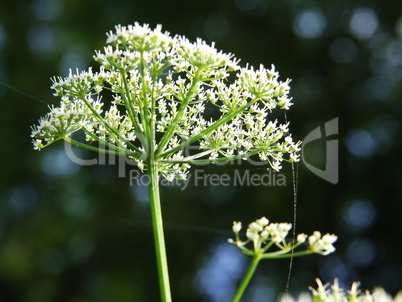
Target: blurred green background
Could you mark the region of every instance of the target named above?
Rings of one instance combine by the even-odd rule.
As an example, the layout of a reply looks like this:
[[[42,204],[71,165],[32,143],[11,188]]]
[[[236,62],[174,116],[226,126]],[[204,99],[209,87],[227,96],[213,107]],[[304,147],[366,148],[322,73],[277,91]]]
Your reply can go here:
[[[52,75],[67,75],[69,69],[97,66],[92,59],[95,50],[103,48],[107,32],[117,24],[148,23],[153,27],[158,23],[173,35],[182,34],[193,40],[200,37],[209,42],[215,41],[218,49],[236,54],[243,64],[276,66],[283,80],[290,77],[294,104],[287,115],[295,138],[302,139],[311,131],[334,118],[339,118],[339,134],[331,138],[339,140],[339,182],[334,185],[318,177],[301,162],[296,166],[298,178],[297,232],[311,233],[314,229],[339,235],[336,253],[323,257],[317,255],[294,259],[289,288],[290,293],[296,294],[314,284],[315,276],[328,283],[338,276],[342,285],[348,287],[352,281],[361,280],[363,290],[381,286],[394,295],[402,286],[401,151],[402,79],[402,5],[400,0],[377,1],[217,0],[196,1],[60,0],[2,0],[0,4],[0,128],[1,154],[0,183],[0,302],[63,302],[158,301],[159,297],[146,188],[130,183],[129,173],[134,167],[127,167],[127,177],[118,177],[117,165],[79,166],[66,157],[63,143],[56,144],[40,152],[33,151],[30,140],[30,126],[48,111],[47,106],[58,102],[49,88]],[[281,172],[286,178],[286,186],[216,186],[162,187],[162,196],[168,255],[174,301],[229,301],[249,260],[226,242],[234,219],[249,222],[264,215],[274,222],[292,222],[294,213],[291,166],[287,164]],[[285,291],[289,267],[289,259],[262,263],[243,301],[276,301],[278,294]],[[325,138],[305,146],[304,157],[313,166],[325,168]],[[245,164],[205,167],[205,173],[225,173],[246,172],[263,175],[265,168]],[[95,154],[74,150],[80,157],[93,158]]]

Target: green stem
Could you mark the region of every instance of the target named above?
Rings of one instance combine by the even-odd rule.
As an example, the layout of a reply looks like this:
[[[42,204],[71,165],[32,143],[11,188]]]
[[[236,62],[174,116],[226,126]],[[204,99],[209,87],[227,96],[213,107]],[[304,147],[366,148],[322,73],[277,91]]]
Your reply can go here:
[[[220,157],[213,159],[192,159],[198,155],[203,156],[213,151],[208,151],[201,153],[197,154],[193,156],[186,157],[182,159],[165,159],[161,160],[161,162],[166,163],[179,163],[200,164],[208,164],[220,162],[227,162],[240,159],[248,158],[260,152],[265,150],[261,149],[257,149],[257,150],[250,151],[246,153],[236,155],[228,157]]]
[[[141,125],[143,126],[144,132],[145,137],[149,139],[148,143],[149,145],[153,142],[149,141],[151,140],[151,134],[153,129],[151,129],[150,122],[149,111],[148,113],[149,107],[149,102],[147,94],[147,90],[148,86],[146,82],[146,75],[145,73],[146,69],[144,55],[144,51],[140,50],[140,73],[141,81],[142,101],[139,105],[141,121]]]
[[[140,122],[136,113],[135,112],[134,103],[132,99],[130,90],[128,84],[127,79],[124,72],[121,71],[120,74],[123,84],[125,91],[122,95],[124,99],[124,104],[127,110],[129,116],[137,133],[141,133]]]
[[[248,108],[252,106],[257,100],[258,102],[258,98],[256,98],[246,104],[246,105],[242,106],[235,110],[231,113],[227,114],[214,122],[214,123],[199,133],[188,139],[177,146],[161,154],[160,153],[160,158],[166,158],[172,154],[184,148],[189,146],[195,142],[201,139],[203,136],[208,134],[215,130],[219,127],[233,119],[235,117],[242,112],[243,112]]]
[[[84,148],[88,150],[94,151],[98,153],[102,153],[120,156],[124,155],[127,156],[138,156],[138,153],[132,152],[133,151],[117,150],[117,151],[99,148],[95,146],[93,146],[80,142],[69,137],[63,137],[64,140],[69,143],[81,148]]]
[[[109,150],[114,150],[121,153],[123,150],[124,152],[124,154],[128,154],[132,155],[136,154],[140,155],[139,153],[133,152],[122,146],[117,146],[111,143],[110,143],[91,132],[85,127],[83,127],[82,130],[95,141],[99,142],[101,144],[110,148]]]
[[[258,264],[261,259],[261,255],[259,254],[255,254],[245,275],[241,283],[238,288],[236,293],[232,301],[232,302],[236,302],[240,301],[241,298],[251,279],[255,271]]]
[[[303,251],[291,253],[288,253],[292,250],[286,250],[285,253],[282,253],[282,251],[278,252],[263,254],[262,258],[260,259],[280,259],[293,257],[297,257],[301,256],[308,255],[312,254],[312,252],[307,250],[308,251]]]
[[[162,214],[160,199],[158,179],[158,170],[157,163],[151,159],[148,163],[150,181],[149,188],[149,194],[151,207],[152,219],[152,223],[154,235],[155,248],[156,252],[156,258],[158,273],[159,282],[161,297],[161,302],[171,302],[171,296],[167,260],[164,237]]]
[[[181,119],[184,113],[186,106],[188,105],[196,91],[199,84],[203,68],[202,67],[198,67],[197,71],[196,71],[191,85],[185,97],[182,101],[177,113],[162,138],[156,150],[155,154],[159,155],[163,150],[172,136],[173,136],[176,130],[177,126]],[[167,158],[164,156],[159,156],[159,158]]]
[[[89,102],[85,97],[85,95],[80,95],[79,97],[87,106],[94,115],[105,127],[106,128],[117,136],[120,140],[124,141],[127,145],[128,146],[135,151],[140,152],[138,153],[142,152],[130,142],[125,139],[125,138],[121,136],[119,132],[111,126],[109,124],[92,106]]]

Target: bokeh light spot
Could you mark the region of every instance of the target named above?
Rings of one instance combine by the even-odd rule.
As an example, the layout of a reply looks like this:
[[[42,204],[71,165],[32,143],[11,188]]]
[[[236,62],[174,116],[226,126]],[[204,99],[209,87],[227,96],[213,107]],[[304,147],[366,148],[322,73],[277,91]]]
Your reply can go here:
[[[28,31],[26,36],[29,46],[34,53],[40,53],[49,51],[53,45],[54,40],[52,31],[51,31],[50,27],[44,24],[37,24],[35,25],[31,25],[31,26]]]
[[[148,203],[149,201],[149,196],[148,189],[147,185],[139,183],[140,184],[135,184],[131,185],[131,189],[130,191],[132,195],[137,202],[144,203]],[[143,179],[147,176],[144,176],[140,178]]]
[[[365,92],[368,98],[372,100],[382,102],[388,100],[389,97],[392,91],[392,88],[391,83],[388,78],[384,75],[375,75],[370,78],[365,85]]]
[[[367,39],[371,38],[376,31],[379,25],[379,22],[377,16],[374,11],[370,8],[360,8],[355,10],[354,10],[353,14],[350,20],[349,29],[353,35],[360,39]]]
[[[358,130],[353,130],[349,132],[346,138],[346,144],[349,152],[358,157],[367,158],[371,156],[374,152],[376,148],[377,143],[373,136],[367,131],[363,129],[356,129]]]
[[[399,128],[399,124],[397,120],[391,115],[385,114],[379,116],[373,120],[372,125],[372,131],[373,135],[382,147],[378,149],[378,153],[382,154],[386,154],[389,150],[395,144],[396,140],[397,132]]]
[[[353,61],[358,51],[354,41],[348,38],[337,38],[333,43],[330,49],[330,54],[335,63],[349,63]]]
[[[392,39],[387,48],[386,47],[387,65],[387,70],[388,76],[391,81],[398,81],[402,79],[402,41],[399,39]]]
[[[377,212],[373,205],[369,201],[363,200],[355,200],[346,207],[343,211],[342,215],[344,220],[347,225],[357,231],[360,231],[372,226],[377,216]]]
[[[32,5],[32,9],[38,19],[42,21],[49,21],[56,20],[60,15],[62,11],[62,8],[60,4],[60,1],[56,0],[35,0]]]
[[[397,34],[399,37],[400,38],[402,39],[402,17],[400,17],[397,22],[395,28],[395,30]]]
[[[79,170],[80,166],[72,162],[68,157],[65,150],[50,149],[43,153],[42,168],[43,172],[50,176],[58,176],[63,177],[68,175],[75,174]]]
[[[375,257],[376,251],[375,246],[371,240],[364,238],[358,238],[353,240],[349,246],[347,250],[347,256],[352,265],[360,267],[365,267],[369,265]]]
[[[327,280],[332,280],[337,277],[340,281],[340,285],[343,283],[341,281],[345,279],[350,276],[351,272],[347,266],[344,262],[339,256],[335,255],[332,255],[323,260],[323,265],[320,266],[320,274]]]
[[[245,263],[245,258],[242,254],[238,252],[237,248],[224,242],[221,241],[213,245],[213,249],[212,254],[203,267],[198,272],[196,278],[196,286],[204,295],[208,297],[208,301],[216,302],[221,301],[225,301],[229,297],[233,295],[235,291],[237,282],[243,272],[243,266]]]
[[[35,206],[37,202],[37,195],[36,191],[33,186],[29,183],[23,183],[18,185],[11,191],[10,198],[11,205],[14,212],[18,214],[22,214],[31,211]]]
[[[327,23],[326,19],[322,12],[315,10],[305,10],[298,13],[294,21],[293,25],[293,29],[296,34],[300,37],[309,39],[316,38],[320,37],[323,33],[326,27]]]
[[[84,57],[82,52],[72,51],[70,51],[65,53],[61,60],[59,64],[59,70],[61,74],[66,74],[71,68],[74,72],[77,68],[80,70],[86,69],[88,62]],[[77,49],[81,48],[77,45],[76,49]]]
[[[242,10],[250,10],[255,9],[259,2],[259,0],[236,0],[235,2],[237,7]]]

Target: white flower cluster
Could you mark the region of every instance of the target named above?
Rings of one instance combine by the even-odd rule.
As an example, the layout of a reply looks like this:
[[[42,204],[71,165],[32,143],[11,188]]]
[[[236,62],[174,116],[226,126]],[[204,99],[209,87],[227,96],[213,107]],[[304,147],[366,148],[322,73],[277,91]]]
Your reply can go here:
[[[318,285],[317,289],[310,287],[310,289],[312,292],[313,296],[308,293],[301,293],[298,298],[299,299],[294,299],[290,296],[286,294],[282,296],[279,300],[281,302],[347,302],[402,302],[402,290],[393,298],[390,294],[386,293],[384,289],[379,287],[374,288],[373,292],[365,291],[363,294],[358,288],[360,284],[359,282],[354,282],[352,285],[350,290],[346,291],[339,287],[338,281],[336,278],[333,285],[327,284],[323,285],[320,279],[317,278],[316,281]]]
[[[320,279],[317,278],[316,281],[318,285],[317,289],[310,287],[310,289],[312,292],[314,301],[327,302],[346,302],[348,301],[371,302],[374,300],[368,291],[362,295],[360,290],[358,290],[359,282],[354,282],[350,290],[346,294],[343,289],[339,287],[338,280],[335,278],[334,283],[330,288],[328,288],[330,284],[323,285]]]
[[[54,78],[52,87],[61,101],[60,106],[50,108],[50,113],[39,121],[39,125],[34,127],[32,133],[35,148],[39,150],[59,139],[70,138],[73,133],[81,130],[86,134],[87,144],[96,141],[108,146],[110,150],[124,152],[146,169],[148,158],[157,159],[162,174],[169,179],[176,177],[184,178],[190,164],[220,162],[257,156],[276,170],[280,170],[282,161],[299,161],[299,142],[293,142],[288,126],[270,118],[269,113],[276,108],[287,110],[292,104],[289,95],[289,79],[282,83],[273,65],[269,70],[261,66],[257,69],[247,66],[242,68],[232,54],[223,53],[200,39],[193,43],[181,36],[171,37],[168,32],[162,32],[161,25],[152,30],[148,25],[135,24],[128,26],[116,26],[116,30],[107,34],[107,45],[103,51],[96,51],[94,59],[102,65],[97,73],[91,70],[70,72],[69,76]],[[112,105],[104,110],[101,94],[105,92],[104,98]],[[213,115],[205,110],[217,107],[218,115]],[[187,147],[191,147],[192,152],[183,152]]]
[[[39,150],[59,139],[62,139],[81,129],[87,125],[91,125],[96,122],[90,108],[85,104],[87,103],[91,104],[91,108],[100,114],[102,111],[103,104],[100,99],[94,99],[89,96],[85,96],[85,101],[74,97],[70,98],[66,96],[63,96],[59,107],[49,107],[50,111],[49,113],[39,120],[39,126],[32,126],[32,137],[36,138],[33,140],[34,149]]]
[[[312,235],[308,237],[308,241],[309,245],[311,251],[324,255],[330,254],[331,253],[335,251],[333,244],[337,240],[337,236],[336,236],[332,234],[326,234],[323,236],[321,236],[321,232],[315,231]]]
[[[263,254],[263,258],[272,258],[291,251],[303,243],[307,240],[308,246],[306,250],[303,254],[316,253],[326,255],[335,251],[333,244],[337,239],[337,236],[329,234],[322,236],[320,232],[316,231],[310,237],[305,234],[299,234],[295,244],[286,242],[286,238],[292,226],[290,223],[270,223],[268,219],[263,217],[249,224],[246,233],[247,240],[243,242],[240,238],[239,233],[241,230],[242,226],[241,222],[233,222],[233,226],[232,229],[235,234],[235,240],[229,238],[229,243],[234,244],[246,254],[250,255]],[[272,245],[276,245],[281,250],[279,254],[278,252],[265,253]],[[252,249],[247,248],[246,245],[252,241]]]

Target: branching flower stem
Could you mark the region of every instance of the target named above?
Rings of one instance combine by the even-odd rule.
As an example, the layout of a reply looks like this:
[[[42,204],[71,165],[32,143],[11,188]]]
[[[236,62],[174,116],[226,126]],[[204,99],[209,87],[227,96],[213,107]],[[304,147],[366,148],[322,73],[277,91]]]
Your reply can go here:
[[[302,256],[311,254],[314,252],[308,251],[295,252],[292,254],[287,254],[292,250],[286,250],[284,251],[282,250],[277,252],[267,254],[261,253],[254,253],[254,254],[247,270],[231,302],[239,302],[249,284],[253,276],[258,265],[262,259],[276,259],[294,257]]]
[[[196,135],[178,145],[178,146],[160,155],[162,157],[166,157],[196,142],[205,136],[218,128],[222,125],[228,122],[238,115],[239,114],[243,112],[248,108],[252,106],[257,100],[258,99],[253,99],[245,105],[239,108],[233,112],[224,116],[211,125],[207,128]]]
[[[86,96],[82,96],[81,98],[87,106],[88,108],[93,114],[108,130],[119,138],[119,140],[120,140],[127,144],[131,148],[136,151],[139,151],[139,149],[133,145],[133,144],[122,137],[120,133],[119,133],[112,127],[110,125],[91,105],[85,97]]]
[[[123,85],[125,92],[122,97],[123,97],[125,106],[127,110],[128,115],[134,126],[135,130],[137,133],[141,133],[140,122],[136,114],[134,113],[135,111],[133,104],[133,99],[132,101],[130,90],[129,91],[127,80],[124,71],[120,71],[120,76],[123,82]]]
[[[156,155],[159,155],[165,147],[167,143],[171,138],[175,131],[177,125],[183,116],[184,110],[187,106],[195,92],[199,84],[200,80],[200,76],[202,72],[202,67],[198,66],[194,79],[190,88],[187,93],[186,97],[181,103],[180,107],[172,122],[170,123],[169,127],[166,132],[162,138],[156,151]],[[180,144],[176,150],[172,152],[168,152],[157,157],[165,158],[164,157],[185,148],[185,147],[190,145],[185,143],[184,144]]]
[[[107,154],[120,156],[124,155],[127,156],[132,155],[132,152],[128,151],[125,153],[120,150],[116,151],[99,148],[91,145],[86,144],[71,138],[69,137],[64,138],[65,141],[78,147],[82,148],[99,153],[103,153]]]
[[[186,157],[182,159],[172,160],[161,160],[161,162],[168,163],[174,163],[172,162],[179,163],[200,164],[207,164],[232,161],[240,159],[248,158],[252,156],[261,152],[261,148],[256,150],[245,153],[223,158],[209,159],[196,159],[199,157],[203,156],[212,152],[214,150],[209,150],[205,152],[200,153],[193,156]]]
[[[141,120],[143,126],[144,132],[145,137],[149,140],[146,142],[150,145],[155,143],[151,141],[154,136],[152,133],[154,132],[154,129],[151,129],[150,122],[149,112],[148,110],[149,102],[147,90],[146,72],[144,58],[144,49],[139,49],[140,57],[140,64],[139,69],[141,77],[141,86],[142,96],[140,104],[139,104]],[[152,98],[151,102],[154,103],[154,100]],[[152,108],[155,104],[151,104]]]

